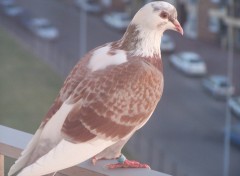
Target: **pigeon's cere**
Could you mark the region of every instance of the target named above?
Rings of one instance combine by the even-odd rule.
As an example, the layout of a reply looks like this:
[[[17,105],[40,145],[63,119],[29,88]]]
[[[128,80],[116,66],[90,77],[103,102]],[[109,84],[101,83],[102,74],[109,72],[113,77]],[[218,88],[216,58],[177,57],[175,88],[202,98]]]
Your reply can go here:
[[[129,25],[124,35],[120,40],[97,47],[86,54],[73,69],[65,81],[63,86],[58,96],[46,115],[30,143],[16,162],[9,171],[9,176],[18,173],[18,176],[39,176],[55,172],[78,164],[90,158],[95,163],[100,159],[118,159],[119,163],[107,166],[110,168],[129,167],[140,167],[147,168],[148,166],[135,161],[130,161],[121,155],[121,150],[132,135],[146,123],[151,116],[159,101],[162,95],[163,89],[163,76],[160,46],[160,41],[164,31],[169,29],[177,31],[183,35],[183,30],[177,19],[177,13],[175,8],[171,4],[161,1],[156,1],[148,4],[138,11]]]

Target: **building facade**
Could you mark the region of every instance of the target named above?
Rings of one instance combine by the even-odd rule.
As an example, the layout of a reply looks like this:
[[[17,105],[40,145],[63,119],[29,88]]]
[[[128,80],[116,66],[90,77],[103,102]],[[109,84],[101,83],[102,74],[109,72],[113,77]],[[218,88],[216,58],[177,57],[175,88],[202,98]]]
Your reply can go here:
[[[190,38],[203,40],[209,42],[216,43],[220,43],[222,47],[227,47],[228,39],[229,39],[228,34],[228,28],[233,26],[234,43],[234,47],[238,50],[240,50],[240,0],[179,0],[178,5],[184,5],[187,12],[179,11],[180,15],[182,13],[186,13],[186,21],[184,24],[184,29],[186,36]]]

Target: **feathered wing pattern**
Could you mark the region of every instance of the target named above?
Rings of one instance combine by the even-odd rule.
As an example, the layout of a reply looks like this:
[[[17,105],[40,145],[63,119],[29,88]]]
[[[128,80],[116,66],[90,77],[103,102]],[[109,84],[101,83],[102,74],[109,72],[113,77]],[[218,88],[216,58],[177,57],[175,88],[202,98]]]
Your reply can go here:
[[[30,145],[9,172],[11,176],[15,171],[21,170],[18,176],[38,176],[46,174],[72,166],[84,161],[98,154],[103,150],[119,141],[124,139],[145,123],[152,112],[155,108],[161,96],[162,90],[162,73],[155,67],[138,58],[132,58],[128,62],[95,72],[90,72],[85,65],[84,69],[80,69],[81,73],[76,70],[86,64],[86,59],[79,63],[72,72],[69,78],[65,81],[64,86],[61,90],[59,98],[50,110],[39,130],[35,135]]]

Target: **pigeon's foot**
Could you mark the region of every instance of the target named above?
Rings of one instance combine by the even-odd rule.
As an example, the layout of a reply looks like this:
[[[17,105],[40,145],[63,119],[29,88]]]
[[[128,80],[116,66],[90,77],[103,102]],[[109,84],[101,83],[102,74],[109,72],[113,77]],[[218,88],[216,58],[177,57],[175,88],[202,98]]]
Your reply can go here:
[[[150,166],[146,164],[141,163],[136,161],[126,159],[124,155],[121,155],[118,159],[118,163],[116,164],[110,164],[106,166],[110,169],[123,168],[145,168],[150,169]]]
[[[95,165],[97,164],[95,163],[99,160],[102,160],[106,158],[97,158],[95,155],[92,159],[92,164]]]
[[[149,165],[140,163],[140,162],[128,160],[126,160],[122,163],[112,164],[110,164],[106,166],[110,169],[123,168],[145,168],[150,169],[150,166]]]
[[[126,159],[126,157],[122,154],[121,153],[120,157],[117,158],[118,163],[114,164],[110,164],[106,166],[108,169],[125,168],[145,168],[150,169],[150,166],[146,164],[141,163],[136,161]],[[108,158],[102,157],[100,158],[95,156],[95,157],[92,158],[92,164],[95,165],[98,160],[104,160]]]

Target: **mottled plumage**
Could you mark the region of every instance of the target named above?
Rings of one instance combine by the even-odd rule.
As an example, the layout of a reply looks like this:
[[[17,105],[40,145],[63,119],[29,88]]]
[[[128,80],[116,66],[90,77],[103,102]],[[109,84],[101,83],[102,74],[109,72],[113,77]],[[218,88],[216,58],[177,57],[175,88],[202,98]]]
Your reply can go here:
[[[34,137],[10,171],[9,176],[19,171],[19,176],[39,176],[54,172],[75,165],[95,156],[95,161],[102,158],[106,158],[110,159],[119,157],[122,148],[135,131],[139,129],[147,122],[157,105],[161,97],[163,90],[163,72],[159,40],[165,30],[172,29],[182,33],[182,29],[176,18],[176,9],[171,5],[164,2],[154,2],[146,5],[136,14],[123,37],[119,41],[111,42],[96,48],[87,53],[78,63],[73,69],[65,81],[63,86],[53,105],[49,110]],[[161,13],[168,13],[168,19],[163,18]]]

